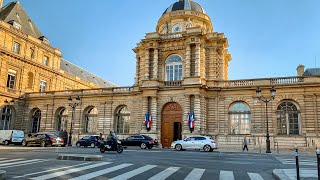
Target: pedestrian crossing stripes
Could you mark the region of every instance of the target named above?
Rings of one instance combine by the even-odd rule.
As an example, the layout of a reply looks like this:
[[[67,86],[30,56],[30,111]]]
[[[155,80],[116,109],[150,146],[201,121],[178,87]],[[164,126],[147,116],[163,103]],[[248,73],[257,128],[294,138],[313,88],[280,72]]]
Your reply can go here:
[[[313,159],[303,159],[299,158],[299,165],[312,166],[317,166],[317,162],[315,158]],[[275,158],[280,161],[282,163],[286,165],[295,165],[296,163],[296,159],[294,158],[278,157]]]
[[[216,177],[212,177],[212,169],[188,168],[187,172],[185,167],[178,167],[174,166],[170,167],[165,167],[157,165],[146,165],[140,166],[129,163],[119,163],[106,161],[104,162],[81,162],[78,164],[68,165],[64,165],[54,168],[40,170],[36,173],[33,167],[33,172],[26,173],[21,171],[21,175],[17,174],[9,179],[30,179],[35,180],[58,179],[84,180],[105,177],[111,180],[125,180],[139,177],[139,179],[158,180],[172,179],[172,177],[180,179],[189,180],[211,179],[228,180],[236,180],[235,176],[238,172],[235,175],[233,171],[228,171],[220,170]],[[0,168],[7,168],[15,166],[23,166],[28,165],[31,163],[50,163],[49,160],[43,159],[33,159],[29,160],[24,158],[18,159],[10,159],[2,158],[0,161]],[[263,180],[262,176],[258,173],[248,172],[243,172],[241,180],[246,173],[247,179],[256,180]],[[56,161],[60,163],[64,161]],[[48,166],[41,164],[41,166]],[[71,163],[77,163],[76,161]]]

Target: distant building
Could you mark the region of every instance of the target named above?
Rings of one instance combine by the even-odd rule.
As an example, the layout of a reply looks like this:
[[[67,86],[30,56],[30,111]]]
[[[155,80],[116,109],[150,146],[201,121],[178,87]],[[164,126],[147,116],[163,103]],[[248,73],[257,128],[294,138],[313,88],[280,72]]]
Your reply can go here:
[[[231,60],[231,56],[228,51],[228,41],[224,34],[215,32],[210,18],[199,4],[190,0],[179,0],[168,7],[159,19],[155,32],[147,33],[134,49],[136,56],[136,66],[135,85],[131,87],[114,87],[98,89],[90,89],[86,83],[77,86],[73,86],[69,89],[84,89],[86,90],[56,91],[65,89],[64,81],[51,80],[50,91],[21,93],[19,100],[12,107],[12,128],[33,132],[58,129],[72,131],[74,140],[82,136],[90,134],[108,133],[111,128],[120,136],[126,136],[138,133],[147,134],[159,140],[163,147],[170,147],[172,141],[184,137],[196,135],[209,135],[215,137],[218,141],[220,146],[230,146],[240,147],[244,136],[248,139],[252,147],[265,149],[265,143],[267,127],[265,104],[256,97],[256,88],[260,87],[264,96],[270,96],[270,89],[274,86],[277,91],[275,98],[268,105],[268,125],[271,138],[271,148],[293,148],[294,144],[304,147],[313,147],[320,146],[319,138],[320,118],[320,77],[309,71],[304,71],[304,66],[300,65],[297,69],[297,76],[289,77],[237,80],[228,81],[228,64]],[[74,65],[58,65],[61,60],[60,51],[52,48],[52,52],[48,50],[49,64],[52,69],[66,68]],[[79,95],[81,103],[75,108],[73,120],[72,111],[67,102],[70,95],[74,99]],[[10,55],[11,60],[19,57],[10,51],[15,40],[10,39],[7,46],[7,50],[2,50]],[[4,20],[0,25],[17,34],[21,32]],[[145,117],[151,117],[153,122],[148,130],[144,123]],[[43,47],[49,47],[46,43],[33,37],[33,40]],[[188,120],[194,120],[194,128],[190,129]],[[41,74],[33,76],[40,82]],[[40,54],[39,62],[43,60],[44,55]],[[1,73],[7,72],[7,68],[2,68]],[[69,80],[71,85],[77,79]],[[17,43],[22,44],[29,39],[24,40]],[[95,85],[102,85],[96,81]],[[64,74],[70,71],[64,70]]]

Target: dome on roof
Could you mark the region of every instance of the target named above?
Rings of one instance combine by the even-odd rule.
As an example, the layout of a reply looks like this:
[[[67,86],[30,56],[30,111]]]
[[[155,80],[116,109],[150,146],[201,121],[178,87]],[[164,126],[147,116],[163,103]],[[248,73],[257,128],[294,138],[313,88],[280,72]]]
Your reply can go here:
[[[169,13],[173,11],[184,10],[192,10],[206,14],[205,10],[197,3],[190,0],[179,0],[179,1],[174,3],[167,8],[164,12],[163,14]]]

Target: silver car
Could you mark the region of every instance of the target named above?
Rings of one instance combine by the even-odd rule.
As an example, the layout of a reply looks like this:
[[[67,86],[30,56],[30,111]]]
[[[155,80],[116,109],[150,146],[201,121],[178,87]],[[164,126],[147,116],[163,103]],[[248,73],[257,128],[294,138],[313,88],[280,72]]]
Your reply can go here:
[[[177,149],[175,150],[180,151],[186,149],[201,149],[207,152],[211,152],[214,150],[212,149],[217,149],[217,145],[215,141],[215,140],[210,137],[206,136],[193,136],[195,137],[190,137],[183,140],[179,140],[172,142],[171,147],[172,148]]]

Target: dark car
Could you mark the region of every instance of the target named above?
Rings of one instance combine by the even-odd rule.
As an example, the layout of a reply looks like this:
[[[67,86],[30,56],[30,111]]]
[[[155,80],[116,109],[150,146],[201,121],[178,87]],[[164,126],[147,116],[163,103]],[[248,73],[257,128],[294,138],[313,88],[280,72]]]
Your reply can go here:
[[[65,147],[67,145],[68,139],[68,133],[65,131],[61,131],[53,130],[55,131],[44,132],[48,134],[52,134],[56,136],[57,136],[56,141],[56,145],[59,146]]]
[[[57,144],[56,139],[58,137],[53,134],[39,133],[36,134],[29,134],[22,142],[22,146],[35,145],[39,145],[43,147],[45,147],[49,145],[51,146]]]
[[[77,141],[76,146],[79,147],[83,146],[86,147],[90,146],[91,148],[95,148],[95,147],[100,145],[99,136],[97,135],[92,135],[90,136],[86,136],[82,138]]]
[[[150,137],[145,135],[133,135],[125,139],[121,140],[122,147],[123,146],[139,146],[143,149],[147,149],[145,148],[152,149],[156,144],[157,146],[157,141],[156,141]]]

